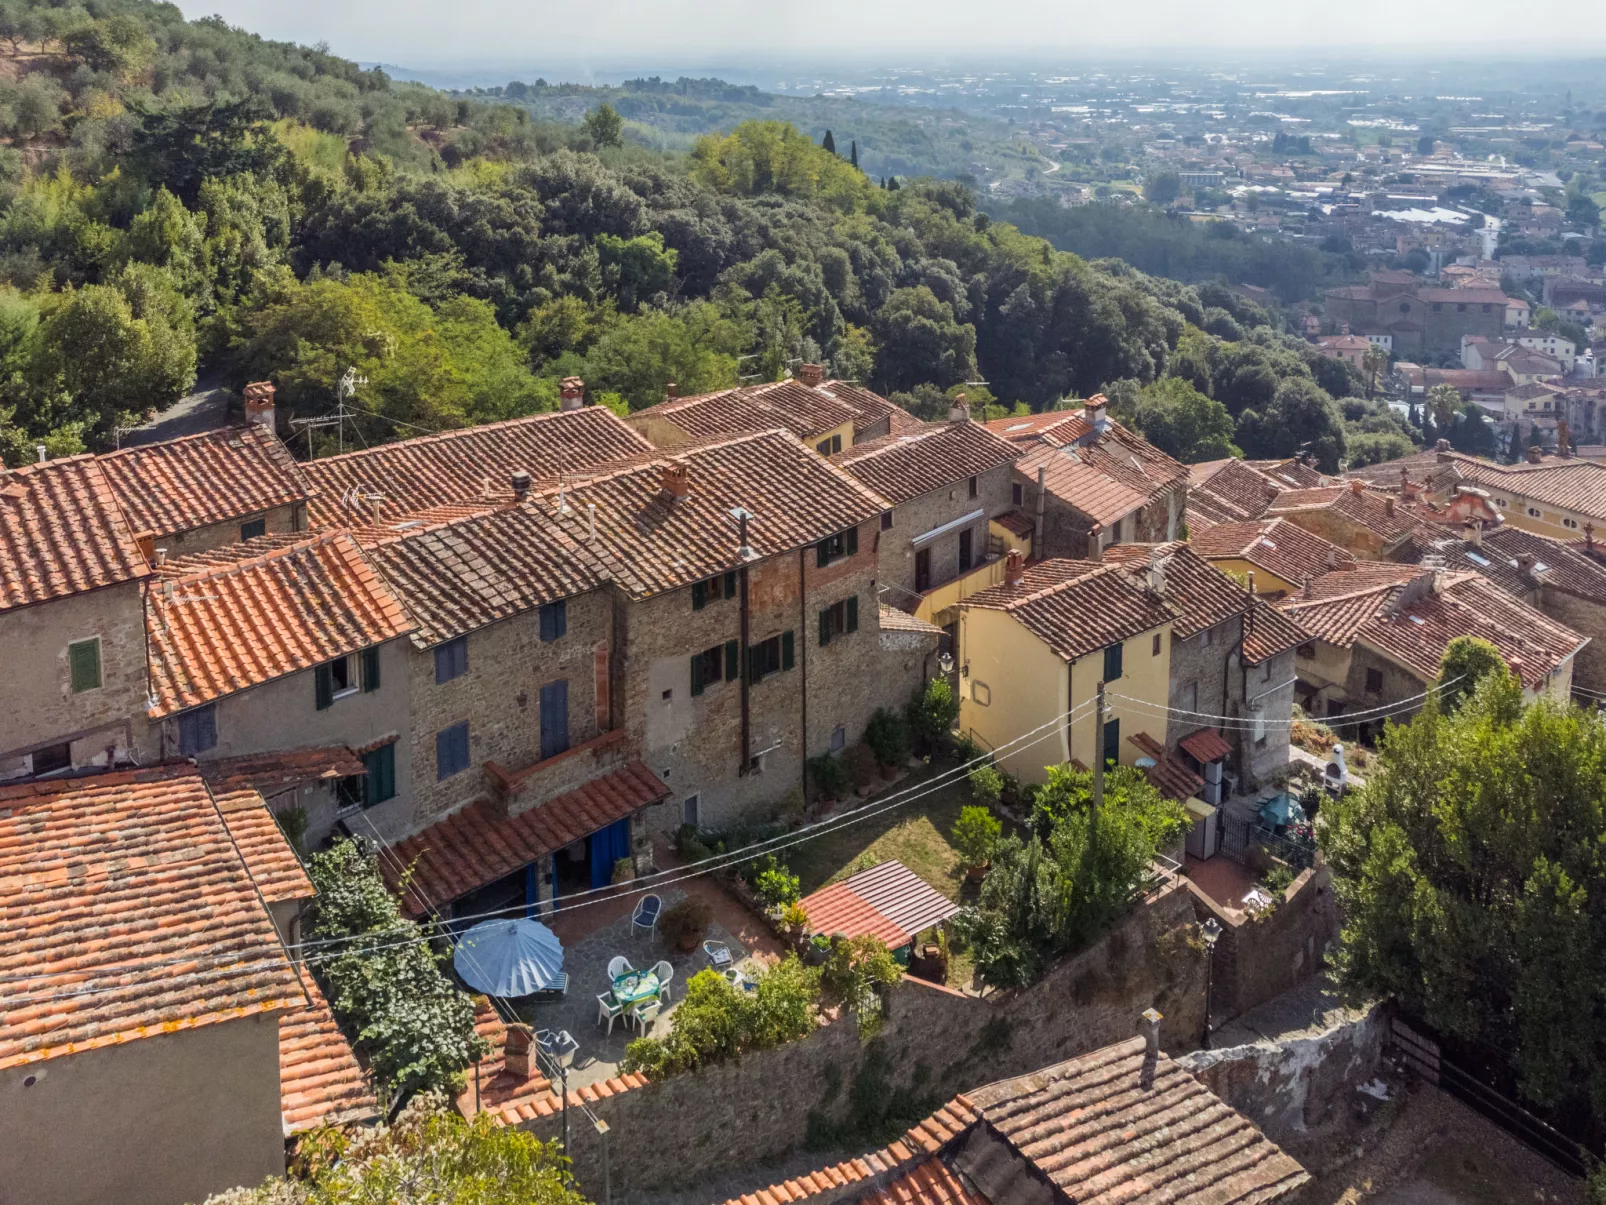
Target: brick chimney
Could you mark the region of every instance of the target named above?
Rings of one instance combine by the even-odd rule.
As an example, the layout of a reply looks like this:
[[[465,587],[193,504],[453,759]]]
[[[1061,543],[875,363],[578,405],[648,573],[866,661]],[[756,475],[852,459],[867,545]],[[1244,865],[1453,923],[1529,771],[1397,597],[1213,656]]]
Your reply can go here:
[[[1086,400],[1084,408],[1084,415],[1088,423],[1096,430],[1100,429],[1107,421],[1107,410],[1108,402],[1106,396],[1102,394],[1096,394]]]
[[[1024,556],[1019,550],[1011,549],[1006,553],[1004,572],[1004,580],[1006,585],[1018,585],[1024,577],[1025,560]]]
[[[247,384],[244,390],[244,412],[247,423],[262,426],[271,432],[275,431],[275,385],[270,381],[260,381]]]
[[[1514,558],[1520,575],[1524,577],[1532,577],[1537,558],[1532,553],[1520,553]]]
[[[560,387],[560,410],[565,411],[577,410],[582,408],[584,404],[584,392],[585,386],[582,378],[575,376],[563,378]]]
[[[1160,1052],[1159,1029],[1164,1016],[1153,1007],[1144,1011],[1139,1022],[1139,1033],[1145,1040],[1145,1046],[1140,1074],[1140,1085],[1145,1089],[1152,1087],[1157,1069]]]
[[[666,400],[672,400],[678,398],[678,385],[675,381],[666,382],[665,389]]]
[[[510,475],[510,484],[516,501],[522,502],[527,496],[532,486],[532,476],[527,470],[519,469],[513,471]]]
[[[1359,478],[1350,480],[1349,486],[1352,493],[1358,495],[1363,494],[1365,483]]]
[[[671,500],[680,500],[688,497],[690,489],[689,466],[676,462],[669,462],[663,466],[661,483],[663,492],[669,495]]]
[[[950,422],[966,422],[970,421],[971,416],[966,394],[962,392],[955,395],[948,415]]]
[[[800,366],[798,378],[804,385],[811,387],[818,387],[824,381],[824,366],[816,363],[805,363]]]
[[[532,1078],[537,1072],[538,1063],[532,1027],[521,1023],[507,1025],[504,1052],[504,1066],[507,1073],[522,1081]]]
[[[1392,518],[1395,513],[1395,499],[1391,496],[1386,496],[1384,500],[1385,512],[1386,516]]]
[[[1482,548],[1483,527],[1481,521],[1469,521],[1465,528],[1466,534],[1465,538],[1468,544],[1475,548]]]
[[[1542,462],[1543,453],[1542,449],[1538,444],[1528,446],[1526,453],[1526,459],[1529,464],[1538,464]]]

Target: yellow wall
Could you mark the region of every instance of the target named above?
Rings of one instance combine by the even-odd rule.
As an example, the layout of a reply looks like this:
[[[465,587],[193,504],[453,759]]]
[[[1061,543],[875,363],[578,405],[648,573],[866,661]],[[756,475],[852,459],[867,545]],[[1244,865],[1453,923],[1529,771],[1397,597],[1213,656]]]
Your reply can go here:
[[[941,626],[952,618],[943,614],[971,595],[1003,583],[1005,562],[1002,557],[979,565],[971,571],[939,586],[927,592],[915,612],[916,617]]]
[[[838,435],[841,440],[841,449],[846,450],[852,446],[854,437],[852,420],[844,424],[808,438],[804,442],[817,450],[819,445]]]
[[[989,521],[989,534],[1001,540],[1006,551],[1013,550],[1021,552],[1023,556],[1031,557],[1031,536],[1020,536],[995,521]]]
[[[1222,571],[1232,575],[1241,581],[1247,583],[1247,575],[1252,572],[1254,576],[1254,589],[1257,596],[1275,596],[1294,593],[1303,583],[1291,583],[1261,567],[1239,559],[1210,558],[1211,564]]]
[[[999,765],[1025,782],[1046,781],[1045,767],[1075,759],[1090,767],[1099,751],[1097,724],[1092,705],[1104,665],[1102,652],[1078,659],[1071,666],[1068,692],[1066,662],[1014,618],[1001,611],[967,607],[960,610],[960,646],[969,674],[961,677],[960,729],[973,732],[988,747],[997,748],[1056,719],[1070,707],[1078,709],[1071,723],[1069,749],[1063,720],[1043,732],[1044,739],[999,756]],[[1120,762],[1130,766],[1142,753],[1126,738],[1145,731],[1163,745],[1166,725],[1162,709],[1169,702],[1170,623],[1125,640],[1122,678],[1107,684],[1107,696],[1122,695],[1145,704],[1140,710],[1124,699],[1107,697],[1106,719],[1120,720]],[[1158,654],[1154,650],[1154,635],[1160,636]]]
[[[1491,495],[1491,500],[1506,522],[1520,529],[1555,538],[1569,540],[1582,538],[1584,524],[1594,522],[1597,528],[1606,526],[1606,520],[1596,520],[1581,512],[1562,510],[1549,503],[1531,501],[1517,494],[1507,493],[1502,485],[1481,486]],[[1530,507],[1541,511],[1538,518],[1527,513]],[[1564,524],[1564,519],[1571,519],[1576,526],[1569,527]],[[1499,506],[1499,500],[1504,500],[1507,505]]]
[[[656,448],[667,449],[680,447],[692,442],[692,437],[676,424],[650,409],[630,414],[626,422]]]

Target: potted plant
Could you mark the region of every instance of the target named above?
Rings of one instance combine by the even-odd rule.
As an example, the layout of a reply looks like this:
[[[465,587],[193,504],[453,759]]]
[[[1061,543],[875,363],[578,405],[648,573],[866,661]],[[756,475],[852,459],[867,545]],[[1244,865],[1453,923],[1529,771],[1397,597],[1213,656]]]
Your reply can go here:
[[[986,807],[972,805],[962,809],[951,831],[951,841],[966,864],[969,877],[975,881],[984,877],[1002,831],[1001,824]]]
[[[665,941],[685,952],[694,951],[703,938],[712,919],[712,908],[704,901],[690,896],[663,912],[659,920],[658,928]]]
[[[823,965],[830,954],[832,945],[830,938],[824,934],[816,934],[805,943],[803,961],[808,965],[813,966]]]
[[[902,772],[911,752],[909,726],[904,716],[889,708],[879,708],[872,715],[865,730],[863,742],[872,752],[881,769],[884,778],[890,778]]]
[[[800,937],[805,930],[808,922],[807,912],[796,901],[784,906],[778,920],[778,928],[782,936],[792,940]]]
[[[616,860],[613,867],[611,881],[615,885],[629,882],[635,878],[634,858],[627,856]]]

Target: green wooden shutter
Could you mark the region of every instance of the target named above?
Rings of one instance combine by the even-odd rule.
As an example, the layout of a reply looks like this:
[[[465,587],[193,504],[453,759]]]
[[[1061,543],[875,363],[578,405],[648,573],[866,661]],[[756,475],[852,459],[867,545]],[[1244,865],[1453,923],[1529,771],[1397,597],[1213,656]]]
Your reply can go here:
[[[697,696],[703,693],[705,684],[704,677],[703,654],[694,654],[691,659],[690,678],[692,695]]]
[[[789,630],[782,634],[781,641],[781,668],[786,671],[795,667],[794,631]]]
[[[724,598],[729,599],[734,598],[737,593],[737,574],[733,571],[729,571],[724,574]]]
[[[847,529],[844,539],[845,554],[848,556],[856,555],[858,548],[858,535],[857,526]]]
[[[830,608],[819,611],[819,642],[822,647],[830,644],[831,632],[831,619]]]
[[[362,660],[363,692],[370,692],[379,689],[381,680],[379,654],[379,650],[376,646],[362,651]]]
[[[98,688],[101,684],[100,655],[99,640],[98,638],[71,643],[68,647],[71,691],[76,692]]]
[[[846,600],[846,612],[845,631],[855,633],[858,629],[858,598],[855,594]]]
[[[739,642],[733,639],[726,642],[724,655],[725,663],[725,681],[735,680],[739,674],[740,649]]]
[[[827,566],[829,562],[828,548],[829,540],[819,542],[816,547],[817,551],[817,567],[822,568]]]
[[[700,610],[705,607],[707,599],[707,581],[698,581],[692,585],[692,610]]]
[[[394,776],[395,772],[395,744],[387,744],[365,755],[364,760],[366,772],[364,787],[364,806],[373,806],[395,796]]]
[[[321,710],[326,709],[332,705],[333,695],[332,673],[328,662],[315,667],[315,697],[316,709]]]
[[[750,684],[756,681],[755,669],[756,663],[755,646],[749,645],[745,651],[745,671],[746,679]]]

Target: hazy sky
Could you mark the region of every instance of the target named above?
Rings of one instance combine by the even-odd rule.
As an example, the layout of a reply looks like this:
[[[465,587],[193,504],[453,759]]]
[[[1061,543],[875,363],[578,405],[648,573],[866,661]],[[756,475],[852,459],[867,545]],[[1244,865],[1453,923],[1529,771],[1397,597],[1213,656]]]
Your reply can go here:
[[[1045,53],[1073,60],[1078,48],[1146,52],[1206,47],[1240,51],[1283,47],[1428,55],[1436,48],[1481,48],[1488,54],[1548,52],[1575,56],[1606,48],[1606,26],[1581,17],[1591,6],[1557,0],[1530,0],[1515,11],[1503,0],[1138,0],[742,0],[283,0],[178,0],[189,17],[218,13],[230,22],[269,37],[306,43],[327,42],[333,52],[355,59],[418,66],[537,66],[578,82],[593,70],[667,68],[794,56],[816,62],[837,54],[906,66],[937,53],[952,63],[973,54]]]

